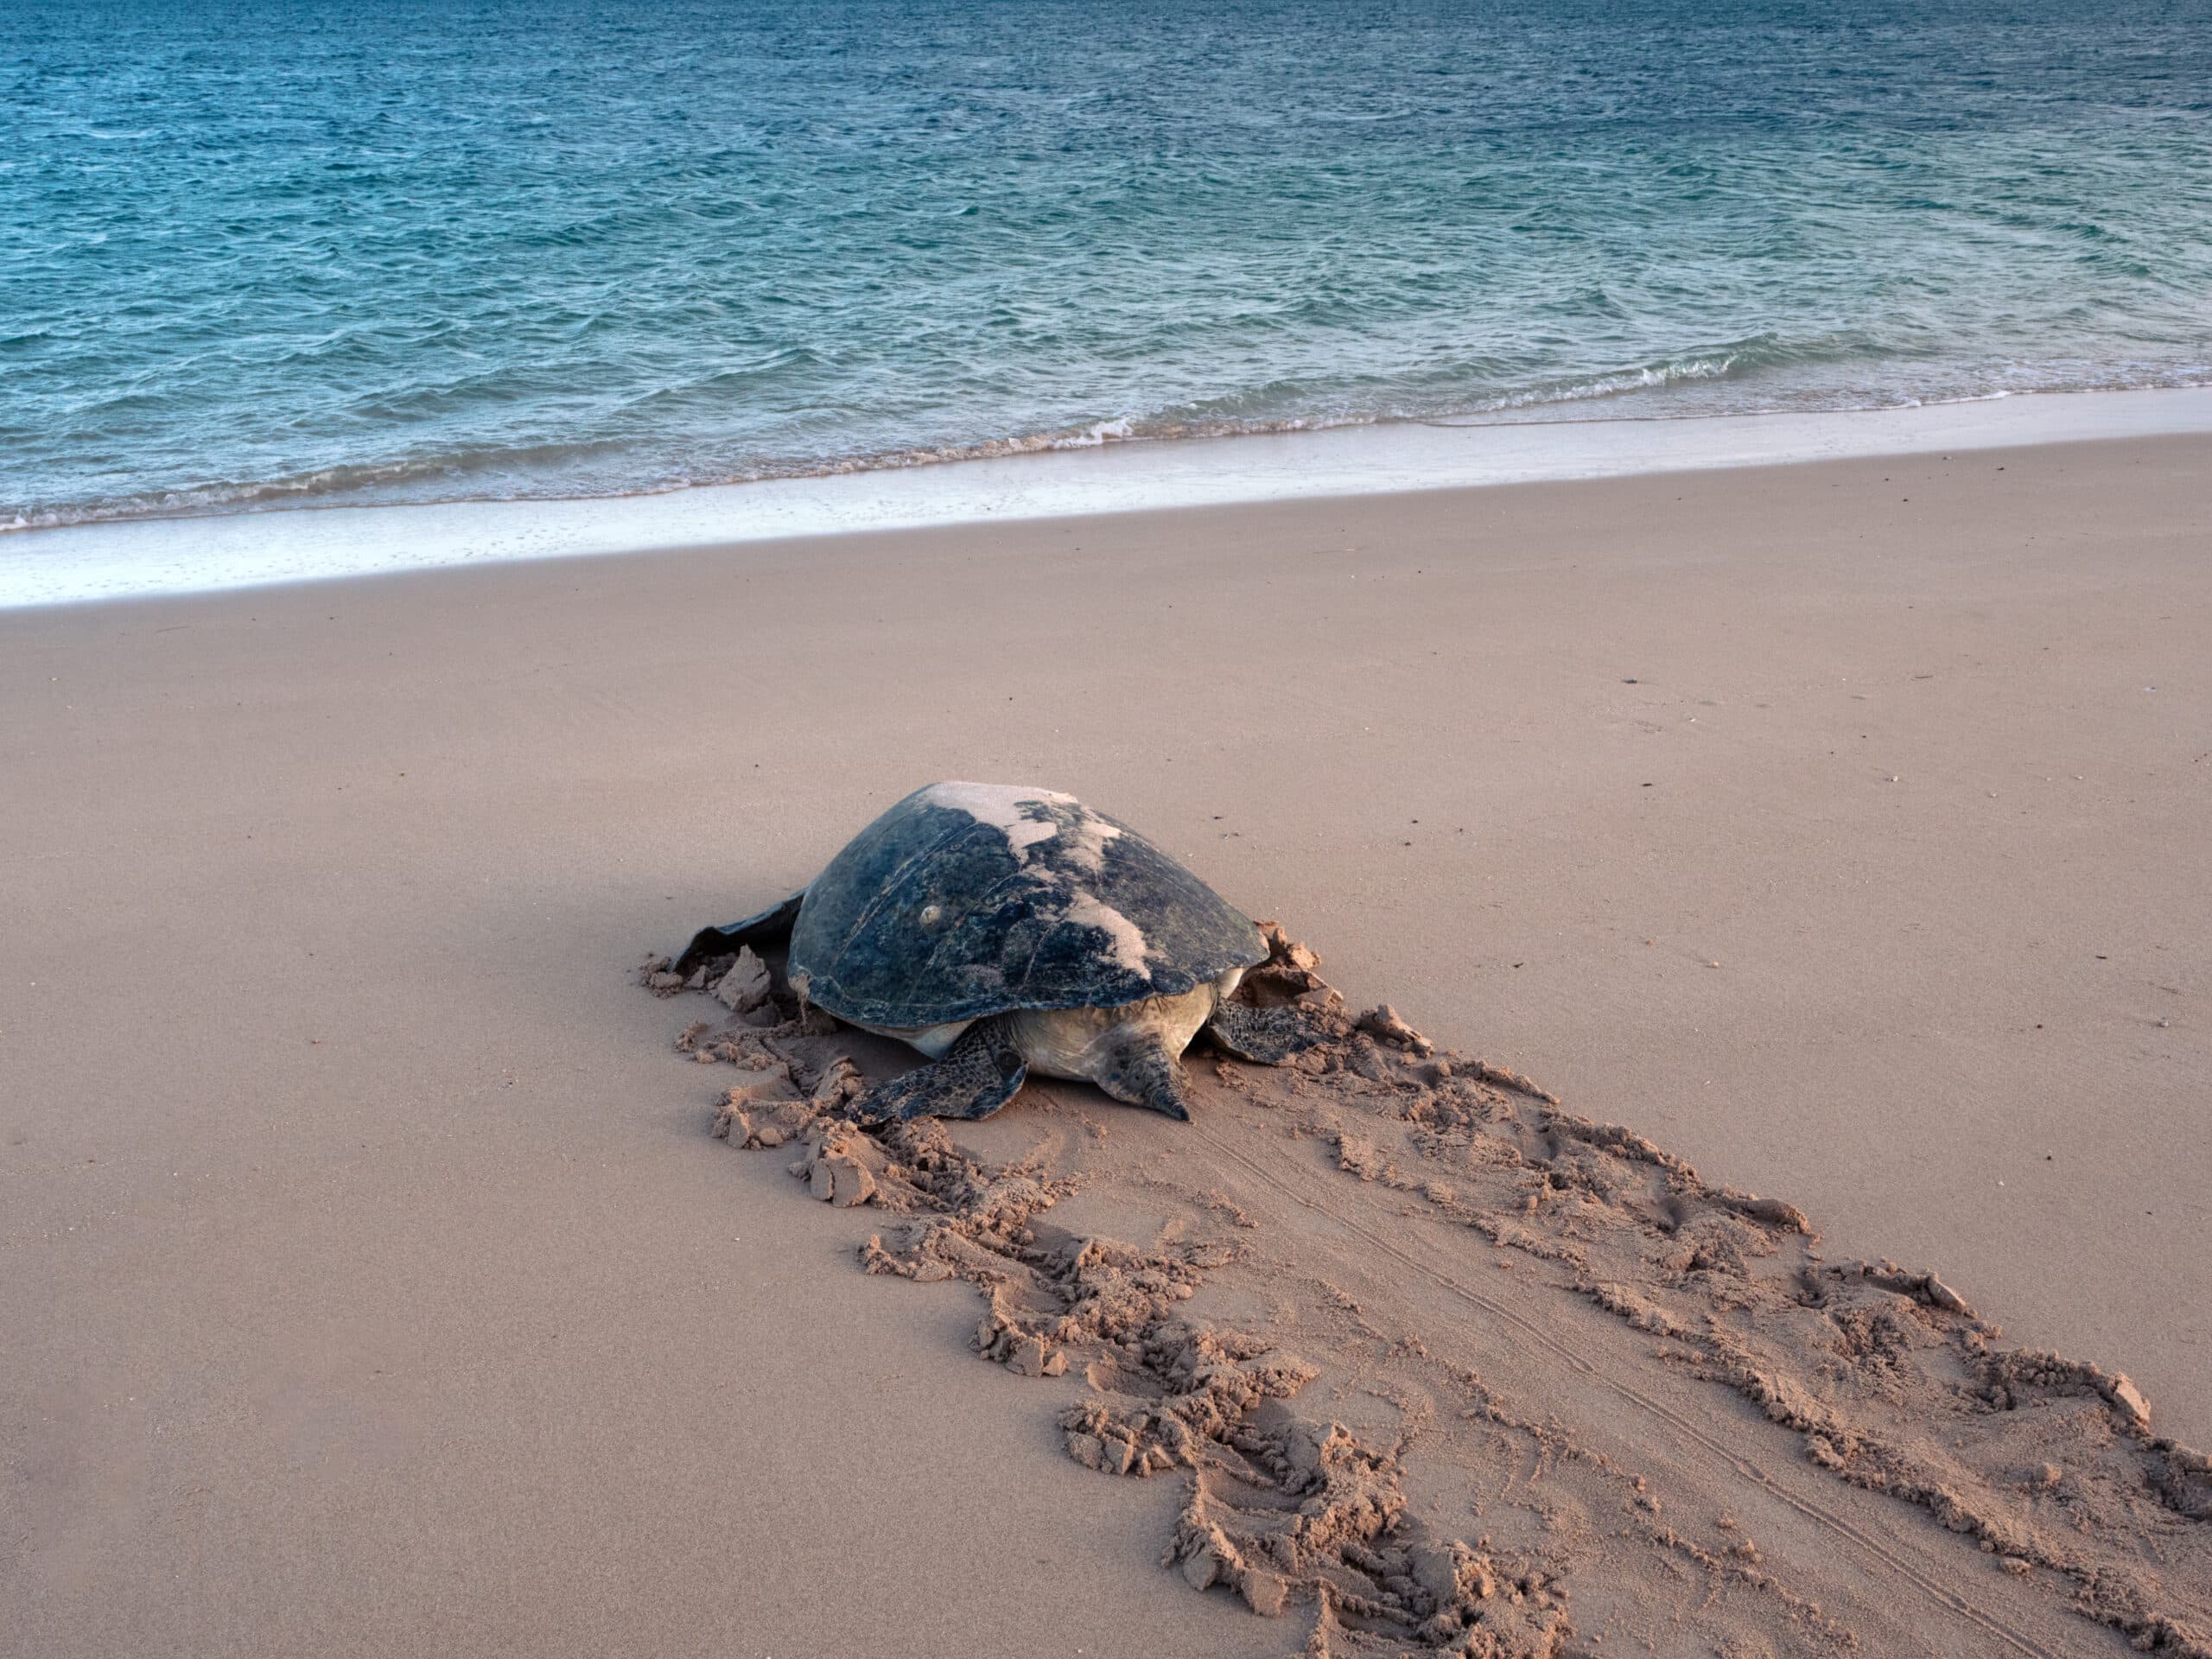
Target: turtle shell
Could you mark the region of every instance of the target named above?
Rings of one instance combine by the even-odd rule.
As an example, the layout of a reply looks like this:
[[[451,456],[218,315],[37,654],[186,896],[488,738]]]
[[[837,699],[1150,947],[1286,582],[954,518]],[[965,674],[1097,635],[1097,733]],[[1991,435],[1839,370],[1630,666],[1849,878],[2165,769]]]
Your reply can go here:
[[[943,782],[916,791],[888,810],[851,842],[810,885],[793,929],[788,969],[792,985],[816,1005],[851,1023],[893,1030],[923,1027],[1014,1010],[1117,1006],[1155,995],[1179,995],[1268,954],[1255,925],[1144,836],[1060,792],[1017,786]]]

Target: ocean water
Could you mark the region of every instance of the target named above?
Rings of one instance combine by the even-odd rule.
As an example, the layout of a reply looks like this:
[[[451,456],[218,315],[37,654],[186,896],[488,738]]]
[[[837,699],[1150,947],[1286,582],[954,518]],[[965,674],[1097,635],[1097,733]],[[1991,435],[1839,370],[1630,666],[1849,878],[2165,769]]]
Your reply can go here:
[[[383,0],[375,5],[47,0],[6,6],[0,36],[0,527],[308,505],[618,494],[1045,448],[1382,422],[1482,423],[1890,406],[2030,391],[2212,384],[2212,0],[1907,3],[1507,0],[1501,3],[993,3],[991,0],[824,0],[823,4]]]

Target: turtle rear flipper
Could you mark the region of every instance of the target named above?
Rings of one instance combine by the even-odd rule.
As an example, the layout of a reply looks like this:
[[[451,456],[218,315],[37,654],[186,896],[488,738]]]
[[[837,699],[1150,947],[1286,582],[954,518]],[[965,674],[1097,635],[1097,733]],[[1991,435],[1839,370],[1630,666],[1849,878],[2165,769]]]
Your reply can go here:
[[[779,944],[789,938],[806,894],[805,889],[769,909],[729,925],[703,928],[696,935],[673,964],[671,970],[685,976],[702,963],[717,957],[734,955],[741,947]]]
[[[927,1116],[978,1120],[997,1111],[1020,1089],[1026,1078],[1027,1059],[1012,1041],[1012,1020],[1002,1016],[976,1021],[955,1040],[941,1059],[876,1085],[854,1102],[853,1117],[864,1125]]]
[[[1092,1078],[1106,1094],[1123,1103],[1147,1107],[1179,1122],[1190,1120],[1192,1102],[1184,1089],[1180,1068],[1156,1031],[1132,1033],[1114,1050],[1104,1065]]]
[[[1294,1006],[1259,1008],[1225,1000],[1218,1004],[1204,1029],[1217,1045],[1237,1058],[1275,1066],[1324,1040],[1324,1034]]]

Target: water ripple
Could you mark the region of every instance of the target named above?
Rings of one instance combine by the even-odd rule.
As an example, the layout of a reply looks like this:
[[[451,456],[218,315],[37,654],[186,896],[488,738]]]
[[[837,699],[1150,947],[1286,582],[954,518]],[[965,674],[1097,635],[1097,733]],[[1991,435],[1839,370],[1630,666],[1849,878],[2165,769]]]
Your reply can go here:
[[[1503,0],[1499,5],[1135,3],[1097,13],[1026,1],[836,0],[826,4],[487,0],[333,10],[296,0],[75,0],[11,16],[0,80],[0,526],[347,500],[601,494],[1123,441],[1376,422],[1531,419],[1567,405],[1630,416],[1902,404],[2015,391],[2212,381],[2212,5],[2206,0],[2119,0],[2088,14],[2055,0]]]

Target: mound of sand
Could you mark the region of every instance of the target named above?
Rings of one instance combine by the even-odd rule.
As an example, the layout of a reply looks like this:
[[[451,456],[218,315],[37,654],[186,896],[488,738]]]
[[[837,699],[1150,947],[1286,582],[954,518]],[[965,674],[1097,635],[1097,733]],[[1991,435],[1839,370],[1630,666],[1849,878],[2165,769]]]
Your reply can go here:
[[[1684,1162],[1630,1129],[1582,1119],[1511,1070],[1432,1046],[1387,1006],[1350,1019],[1310,951],[1270,931],[1274,958],[1249,982],[1256,1001],[1303,1002],[1334,1034],[1290,1067],[1271,1071],[1194,1052],[1185,1060],[1200,1109],[1187,1128],[1119,1111],[1086,1089],[1036,1083],[989,1124],[907,1123],[867,1132],[840,1116],[864,1084],[868,1041],[798,1007],[751,953],[679,982],[653,962],[644,976],[658,995],[717,994],[727,1016],[689,1025],[677,1046],[741,1074],[719,1089],[712,1133],[734,1148],[780,1149],[812,1198],[879,1214],[855,1225],[855,1252],[868,1271],[971,1285],[982,1301],[975,1351],[1050,1388],[1068,1455],[1108,1476],[1163,1479],[1164,1563],[1194,1590],[1236,1594],[1258,1615],[1295,1617],[1308,1654],[1452,1653],[1495,1659],[1618,1650],[2052,1653],[2133,1649],[2212,1659],[2212,1461],[2155,1433],[2150,1406],[2126,1377],[2056,1355],[2018,1351],[1941,1278],[1890,1262],[1827,1262],[1812,1223],[1790,1205],[1707,1184]]]

